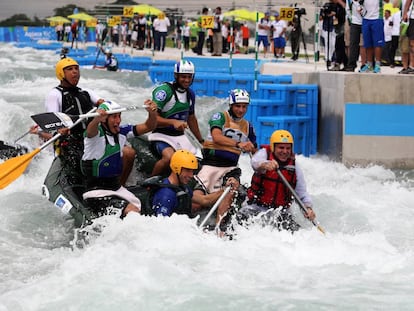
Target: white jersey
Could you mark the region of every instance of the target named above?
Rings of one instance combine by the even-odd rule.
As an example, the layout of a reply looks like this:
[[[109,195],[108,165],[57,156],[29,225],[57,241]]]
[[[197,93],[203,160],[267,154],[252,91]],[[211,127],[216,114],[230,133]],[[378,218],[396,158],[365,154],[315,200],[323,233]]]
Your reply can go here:
[[[372,20],[379,19],[380,17],[380,3],[382,9],[382,0],[365,0],[364,2],[364,6],[366,10],[366,15],[365,13],[364,19]]]
[[[285,32],[287,28],[287,25],[285,21],[283,20],[276,21],[276,20],[271,23],[271,24],[273,27],[273,38],[278,38],[284,35]]]
[[[269,36],[269,29],[261,29],[259,26],[258,29],[258,35],[261,36]],[[264,18],[263,18],[259,21],[259,25],[265,26],[269,26],[270,28],[271,22],[271,21]]]

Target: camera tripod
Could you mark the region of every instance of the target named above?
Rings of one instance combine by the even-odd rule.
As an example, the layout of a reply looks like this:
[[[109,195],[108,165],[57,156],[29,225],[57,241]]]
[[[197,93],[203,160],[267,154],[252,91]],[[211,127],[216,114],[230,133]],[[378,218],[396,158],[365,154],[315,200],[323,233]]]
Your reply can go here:
[[[297,48],[297,51],[293,51],[293,54],[298,56],[299,55],[300,47],[300,41],[302,42],[304,49],[305,53],[305,57],[306,63],[309,63],[309,57],[307,52],[307,48],[301,22],[301,15],[296,15],[297,17],[297,21],[298,27],[300,30],[300,32],[298,44],[296,50]]]

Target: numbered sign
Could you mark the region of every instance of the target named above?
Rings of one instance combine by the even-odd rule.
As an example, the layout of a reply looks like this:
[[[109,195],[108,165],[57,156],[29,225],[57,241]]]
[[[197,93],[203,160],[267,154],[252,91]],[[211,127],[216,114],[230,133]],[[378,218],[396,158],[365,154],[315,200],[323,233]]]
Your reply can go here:
[[[283,20],[292,21],[294,17],[295,8],[281,8],[280,11],[280,18]]]
[[[201,16],[201,24],[202,22],[201,28],[214,28],[214,16]]]
[[[116,24],[121,24],[121,16],[112,16],[112,21]]]
[[[123,16],[128,17],[132,17],[134,12],[133,13],[134,9],[133,7],[123,7]]]
[[[96,27],[97,23],[97,19],[93,19],[86,21],[86,27]]]

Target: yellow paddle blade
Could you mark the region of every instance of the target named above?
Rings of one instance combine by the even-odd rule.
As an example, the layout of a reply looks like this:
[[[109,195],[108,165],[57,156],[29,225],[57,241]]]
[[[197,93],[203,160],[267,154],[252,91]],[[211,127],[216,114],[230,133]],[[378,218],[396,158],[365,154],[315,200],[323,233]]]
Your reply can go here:
[[[325,235],[326,234],[324,229],[319,225],[317,225],[317,229],[322,233]]]
[[[17,157],[12,158],[0,164],[0,190],[6,187],[15,180],[25,171],[31,160],[35,155],[42,150],[38,148],[31,152]]]

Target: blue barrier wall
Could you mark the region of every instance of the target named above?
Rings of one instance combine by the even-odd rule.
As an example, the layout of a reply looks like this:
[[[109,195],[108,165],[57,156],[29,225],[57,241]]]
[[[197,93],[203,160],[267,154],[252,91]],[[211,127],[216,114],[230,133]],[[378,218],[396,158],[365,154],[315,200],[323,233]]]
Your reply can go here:
[[[56,35],[54,27],[35,27],[19,26],[14,27],[0,27],[0,42],[31,42],[41,40],[56,40]],[[82,29],[79,32],[79,41],[94,42],[96,38],[94,28],[88,28],[88,31],[86,35]]]

